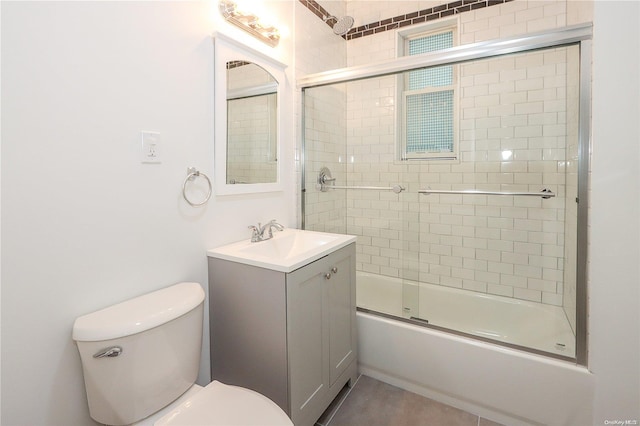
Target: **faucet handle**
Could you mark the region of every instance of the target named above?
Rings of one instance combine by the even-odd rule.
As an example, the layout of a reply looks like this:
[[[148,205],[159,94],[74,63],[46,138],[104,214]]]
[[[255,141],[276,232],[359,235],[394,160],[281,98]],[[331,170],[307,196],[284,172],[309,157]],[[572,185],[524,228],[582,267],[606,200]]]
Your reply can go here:
[[[260,224],[259,223],[258,227],[251,225],[248,226],[248,229],[252,230],[252,234],[251,241],[254,242],[260,241],[260,233],[259,228]]]

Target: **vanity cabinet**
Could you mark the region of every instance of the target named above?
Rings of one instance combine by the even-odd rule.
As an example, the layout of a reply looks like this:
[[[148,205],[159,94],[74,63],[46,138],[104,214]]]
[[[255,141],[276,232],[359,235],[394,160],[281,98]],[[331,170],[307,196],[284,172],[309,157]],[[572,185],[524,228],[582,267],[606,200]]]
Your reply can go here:
[[[222,259],[209,257],[209,283],[211,363],[212,380],[249,388],[261,393],[273,400],[289,415],[296,426],[313,425],[343,387],[349,383],[353,384],[357,376],[357,351],[355,289],[355,244],[351,243],[317,260],[290,272],[282,272]]]

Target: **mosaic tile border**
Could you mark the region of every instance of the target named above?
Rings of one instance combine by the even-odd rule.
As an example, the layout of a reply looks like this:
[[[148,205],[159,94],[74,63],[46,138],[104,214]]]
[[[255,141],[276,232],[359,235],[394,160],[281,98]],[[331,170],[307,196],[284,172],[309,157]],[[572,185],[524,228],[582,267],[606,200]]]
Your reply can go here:
[[[457,1],[418,11],[385,19],[380,21],[371,23],[353,28],[345,35],[342,36],[346,41],[383,32],[415,24],[427,22],[465,12],[502,4],[513,1],[514,0],[457,0]],[[331,14],[314,0],[298,0],[321,19]],[[326,21],[328,26],[332,27],[333,23],[333,19]]]
[[[314,0],[299,0],[301,3],[322,20],[324,21],[324,18],[332,15],[318,3]],[[330,27],[333,27],[334,22],[333,18],[324,22]]]
[[[250,63],[250,62],[239,60],[235,60],[237,61],[231,61],[227,62],[226,66],[227,70],[247,65],[251,64]]]

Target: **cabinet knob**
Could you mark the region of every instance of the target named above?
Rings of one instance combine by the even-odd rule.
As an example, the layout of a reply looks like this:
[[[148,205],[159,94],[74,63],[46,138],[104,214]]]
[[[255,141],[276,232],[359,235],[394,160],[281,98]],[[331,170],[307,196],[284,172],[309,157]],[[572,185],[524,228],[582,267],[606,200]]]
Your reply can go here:
[[[331,273],[326,273],[324,276],[327,280],[331,278]]]
[[[338,272],[338,268],[336,267],[332,267],[331,270],[332,273],[335,274]]]

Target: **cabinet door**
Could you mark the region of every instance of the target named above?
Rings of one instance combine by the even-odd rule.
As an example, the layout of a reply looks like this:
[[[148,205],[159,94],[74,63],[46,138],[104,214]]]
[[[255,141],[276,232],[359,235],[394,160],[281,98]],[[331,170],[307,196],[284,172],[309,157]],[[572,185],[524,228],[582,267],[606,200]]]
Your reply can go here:
[[[328,310],[329,343],[330,359],[330,387],[356,357],[356,347],[357,343],[356,326],[355,277],[355,245],[352,244],[327,257],[331,277],[327,281],[329,297]]]
[[[287,331],[288,337],[291,417],[295,425],[310,424],[322,414],[322,402],[328,391],[329,384],[328,363],[328,328],[322,324],[327,315],[326,309],[328,294],[325,288],[327,266],[323,258],[287,275]]]
[[[289,414],[286,312],[286,285],[284,273],[215,258],[209,258],[210,349],[211,377],[224,383],[245,387],[256,391],[270,398]]]

